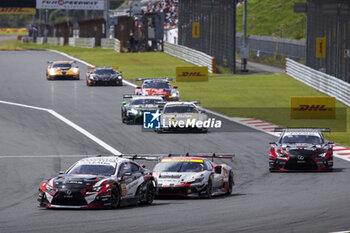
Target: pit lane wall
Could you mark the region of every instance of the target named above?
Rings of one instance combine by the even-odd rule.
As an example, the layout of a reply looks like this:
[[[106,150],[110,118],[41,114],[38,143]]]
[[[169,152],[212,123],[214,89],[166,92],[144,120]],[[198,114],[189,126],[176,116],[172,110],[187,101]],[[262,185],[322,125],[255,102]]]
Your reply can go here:
[[[210,73],[216,73],[216,62],[215,57],[212,57],[202,52],[189,48],[185,46],[172,44],[167,42],[164,42],[164,52],[170,55],[181,59],[198,66],[207,66]]]
[[[350,84],[340,79],[322,72],[316,70],[301,64],[291,59],[286,58],[285,73],[299,81],[304,83],[313,88],[325,94],[336,98],[337,100],[350,107]]]

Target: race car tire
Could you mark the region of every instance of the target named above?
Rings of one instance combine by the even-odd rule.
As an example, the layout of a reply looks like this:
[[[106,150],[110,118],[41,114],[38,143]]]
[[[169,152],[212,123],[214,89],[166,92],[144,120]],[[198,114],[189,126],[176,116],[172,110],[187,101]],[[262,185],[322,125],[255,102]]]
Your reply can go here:
[[[149,205],[153,203],[154,199],[155,199],[156,189],[154,185],[152,180],[149,180],[146,185],[147,185],[146,192],[144,198],[141,202],[141,204]]]
[[[118,188],[116,188],[118,187],[114,185],[112,186],[111,195],[111,208],[115,209],[115,208],[119,207],[120,203],[120,193]]]
[[[209,199],[212,197],[212,193],[213,189],[212,187],[212,183],[211,179],[209,179],[208,184],[206,188],[206,190],[205,197]]]
[[[233,187],[234,182],[233,181],[233,177],[232,173],[230,173],[229,178],[228,186],[228,190],[226,194],[229,195],[231,195]]]
[[[147,185],[146,198],[145,204],[149,205],[153,203],[154,199],[155,199],[156,189],[152,181],[150,180]]]

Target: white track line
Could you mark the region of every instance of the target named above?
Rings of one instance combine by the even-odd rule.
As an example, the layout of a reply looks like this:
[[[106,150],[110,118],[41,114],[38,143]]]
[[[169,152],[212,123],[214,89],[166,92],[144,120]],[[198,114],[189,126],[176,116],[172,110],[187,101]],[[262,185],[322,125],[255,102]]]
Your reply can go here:
[[[38,110],[50,113],[52,115],[65,123],[84,135],[92,140],[110,152],[115,155],[121,155],[121,152],[120,152],[101,140],[76,124],[59,114],[53,110],[34,106],[27,105],[16,103],[5,101],[1,101],[0,99],[0,103],[15,106]]]
[[[225,115],[218,113],[202,107],[199,107],[209,113],[220,117],[233,122],[243,125],[261,132],[269,134],[273,136],[277,137],[281,136],[279,132],[273,132],[272,128],[277,128],[282,127],[275,124],[258,119],[248,118],[243,118],[229,117]],[[339,152],[338,151],[334,151],[334,156],[342,159],[348,161],[350,161],[350,149],[342,146],[334,145],[335,148],[337,146],[343,150]],[[47,50],[64,56],[65,56],[71,59],[86,65],[89,66],[95,66],[86,62],[71,56],[65,53],[54,50]],[[123,80],[124,83],[132,87],[138,86],[130,82]]]

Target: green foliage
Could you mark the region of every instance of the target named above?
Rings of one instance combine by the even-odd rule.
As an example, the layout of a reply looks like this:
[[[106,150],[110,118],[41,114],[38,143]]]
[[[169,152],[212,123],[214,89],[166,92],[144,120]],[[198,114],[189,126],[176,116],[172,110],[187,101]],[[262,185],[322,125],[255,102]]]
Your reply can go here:
[[[6,15],[0,15],[0,28],[25,28],[28,24],[32,22],[32,15],[8,15],[4,14]]]
[[[293,10],[295,2],[305,2],[305,0],[249,0],[247,8],[247,33],[250,35],[259,35],[272,36],[284,38],[299,39],[305,38],[306,26],[306,15],[301,13],[294,13]],[[243,32],[243,4],[237,10],[237,32]]]

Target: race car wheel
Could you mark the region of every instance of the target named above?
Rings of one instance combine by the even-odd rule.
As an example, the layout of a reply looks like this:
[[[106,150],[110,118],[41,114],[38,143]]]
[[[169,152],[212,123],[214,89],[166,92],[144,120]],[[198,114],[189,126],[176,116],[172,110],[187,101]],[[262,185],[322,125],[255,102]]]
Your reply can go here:
[[[147,184],[147,188],[145,198],[145,202],[144,200],[143,204],[147,204],[148,205],[152,204],[155,197],[155,194],[156,190],[154,185],[152,181],[150,179]]]
[[[206,190],[205,197],[209,199],[212,197],[212,189],[213,191],[212,187],[212,183],[211,179],[209,179],[208,184],[206,188]]]
[[[231,195],[233,187],[233,177],[232,172],[229,176],[228,189],[227,193],[225,194],[230,195]]]
[[[111,197],[111,208],[117,208],[119,206],[120,202],[120,193],[117,187],[116,186],[112,186]]]

